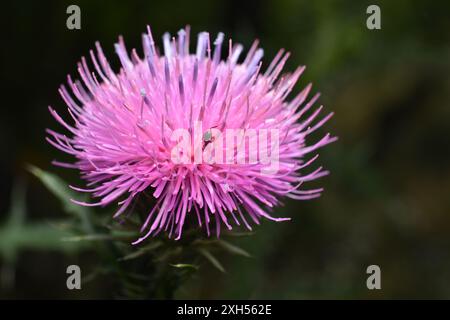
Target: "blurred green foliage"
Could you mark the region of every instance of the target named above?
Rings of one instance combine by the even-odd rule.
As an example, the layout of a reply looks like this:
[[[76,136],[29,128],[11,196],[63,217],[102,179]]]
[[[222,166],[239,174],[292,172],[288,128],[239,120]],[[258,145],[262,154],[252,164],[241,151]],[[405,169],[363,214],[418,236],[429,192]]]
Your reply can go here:
[[[75,263],[89,270],[104,262],[95,254],[80,252],[67,255],[69,243],[58,242],[59,232],[44,222],[68,218],[63,212],[71,209],[81,228],[85,213],[76,216],[76,207],[61,205],[38,183],[28,176],[28,201],[21,200],[22,192],[16,192],[11,205],[9,199],[12,183],[24,175],[25,163],[33,163],[47,169],[52,158],[62,156],[44,142],[44,127],[56,127],[45,107],[48,103],[60,110],[65,109],[55,90],[68,73],[75,74],[77,61],[93,47],[94,41],[100,40],[113,65],[118,66],[111,46],[119,34],[124,35],[128,48],[140,48],[140,35],[149,23],[157,36],[168,30],[173,33],[186,24],[190,24],[194,33],[203,30],[222,31],[248,48],[255,37],[259,38],[265,51],[265,65],[282,46],[292,53],[286,69],[291,71],[298,65],[308,65],[296,89],[312,81],[316,90],[322,92],[320,103],[337,114],[326,126],[326,130],[338,135],[340,140],[322,151],[320,161],[332,173],[317,184],[325,187],[324,196],[311,202],[286,201],[285,205],[277,209],[277,214],[292,217],[292,222],[265,223],[250,237],[237,238],[232,242],[252,254],[249,259],[224,255],[213,256],[227,272],[223,273],[205,264],[191,264],[187,261],[174,261],[172,268],[196,269],[188,283],[175,297],[185,298],[450,298],[450,196],[450,110],[449,106],[450,80],[450,3],[446,1],[306,1],[302,0],[224,1],[203,1],[194,3],[183,1],[163,1],[109,2],[75,1],[82,10],[82,31],[69,31],[65,27],[67,1],[48,3],[27,1],[6,3],[5,34],[11,34],[2,62],[2,85],[6,90],[0,114],[0,148],[8,151],[0,158],[1,182],[0,250],[1,254],[0,268],[14,264],[17,272],[14,289],[0,291],[0,297],[37,297],[98,298],[110,296],[111,277],[100,275],[100,280],[90,282],[79,292],[69,292],[65,287],[65,267]],[[382,30],[370,31],[365,26],[367,5],[375,3],[382,8]],[[366,267],[371,264],[380,265],[382,272],[382,291],[369,291],[366,287]],[[58,175],[74,184],[81,183],[75,172],[57,170]],[[24,202],[29,203],[27,220],[22,219]],[[105,224],[115,225],[102,214]]]
[[[83,278],[83,284],[89,283],[100,275],[107,275],[115,285],[108,297],[113,298],[159,299],[164,298],[173,298],[177,289],[185,283],[195,271],[199,270],[200,257],[202,257],[218,270],[225,273],[225,269],[213,252],[220,248],[224,251],[238,256],[251,257],[245,250],[225,240],[227,233],[220,239],[204,238],[198,235],[197,229],[185,230],[183,239],[179,241],[168,240],[166,234],[155,238],[142,245],[132,247],[131,242],[139,237],[139,228],[143,221],[139,221],[139,215],[136,211],[112,225],[108,221],[113,213],[108,212],[105,219],[104,212],[94,211],[89,207],[75,205],[72,201],[78,195],[69,188],[68,184],[56,175],[33,166],[29,166],[29,171],[42,182],[45,186],[61,203],[64,213],[72,215],[72,219],[45,224],[39,223],[24,225],[25,207],[25,190],[20,182],[13,191],[9,219],[0,230],[0,253],[4,263],[0,286],[3,290],[13,288],[16,258],[25,249],[40,251],[59,251],[66,254],[76,252],[93,252],[100,258],[93,267],[93,271]]]

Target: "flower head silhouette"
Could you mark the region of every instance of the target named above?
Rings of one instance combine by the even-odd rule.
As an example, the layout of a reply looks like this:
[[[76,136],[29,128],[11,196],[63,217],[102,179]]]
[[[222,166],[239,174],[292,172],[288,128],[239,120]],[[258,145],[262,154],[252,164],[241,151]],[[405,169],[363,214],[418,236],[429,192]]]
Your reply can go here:
[[[73,201],[83,206],[101,206],[117,202],[119,207],[115,218],[130,209],[134,201],[149,201],[139,196],[145,193],[155,198],[155,203],[148,202],[148,213],[141,229],[142,237],[133,243],[138,243],[150,236],[164,231],[171,237],[180,238],[187,219],[192,219],[209,234],[213,232],[219,236],[222,225],[231,230],[233,225],[244,225],[250,230],[263,219],[278,221],[290,219],[275,217],[270,213],[271,208],[279,204],[281,196],[304,200],[318,197],[323,189],[304,190],[302,184],[328,174],[322,167],[312,170],[308,169],[319,155],[308,155],[337,139],[327,134],[313,144],[307,146],[305,138],[321,126],[331,117],[332,113],[316,120],[322,108],[311,109],[318,98],[319,94],[306,101],[311,89],[310,84],[288,102],[287,98],[305,68],[301,66],[291,74],[280,75],[289,55],[281,49],[266,69],[262,72],[263,51],[255,40],[244,60],[239,60],[243,47],[230,41],[224,43],[224,35],[220,32],[212,45],[208,32],[198,34],[195,54],[189,53],[190,37],[189,26],[172,38],[167,32],[163,37],[163,55],[156,46],[149,27],[143,37],[144,57],[140,57],[135,49],[128,53],[122,37],[114,47],[121,63],[120,72],[115,73],[110,66],[99,44],[90,55],[95,72],[91,72],[84,56],[77,67],[82,81],[74,81],[68,76],[69,91],[64,85],[59,90],[74,124],[68,124],[53,108],[49,108],[54,118],[70,132],[70,137],[47,129],[49,143],[77,159],[74,164],[54,161],[56,165],[79,169],[88,185],[87,189],[71,187],[78,191],[91,193],[99,201],[92,203]],[[201,161],[203,153],[214,147],[215,155],[239,155],[234,159],[223,161]],[[233,129],[239,130],[235,138],[219,145],[221,133]],[[188,148],[180,151],[178,129],[185,130]],[[264,170],[275,163],[261,160],[264,153],[277,162],[274,170]],[[246,134],[255,129],[256,135]]]

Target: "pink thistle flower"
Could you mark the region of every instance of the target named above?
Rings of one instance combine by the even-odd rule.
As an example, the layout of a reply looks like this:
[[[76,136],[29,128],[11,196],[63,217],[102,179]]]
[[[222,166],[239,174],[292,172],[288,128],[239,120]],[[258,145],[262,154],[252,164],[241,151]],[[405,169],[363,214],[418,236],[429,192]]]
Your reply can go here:
[[[262,219],[281,221],[290,219],[274,217],[268,212],[285,196],[293,199],[304,200],[319,197],[322,189],[304,190],[299,188],[305,182],[314,180],[329,173],[320,167],[308,173],[303,173],[319,156],[306,156],[337,139],[327,134],[313,145],[307,145],[304,138],[321,126],[331,117],[332,113],[315,122],[323,106],[305,116],[319,97],[318,93],[305,103],[311,88],[311,83],[290,101],[285,100],[306,67],[300,67],[291,74],[280,75],[289,54],[281,49],[263,73],[260,68],[263,51],[255,40],[243,62],[238,62],[243,46],[229,42],[227,58],[221,59],[224,35],[219,33],[212,47],[208,32],[198,34],[196,54],[189,53],[189,26],[178,32],[177,38],[163,34],[164,54],[160,54],[154,43],[150,28],[143,36],[144,58],[140,57],[134,48],[129,56],[121,36],[115,48],[122,66],[117,75],[111,68],[99,44],[90,54],[96,73],[91,72],[84,56],[77,68],[83,83],[67,78],[72,94],[62,85],[59,91],[75,124],[69,125],[50,107],[53,117],[73,135],[69,137],[48,129],[48,142],[60,150],[74,156],[78,160],[73,164],[54,161],[55,165],[79,169],[89,189],[71,187],[77,191],[90,193],[100,201],[94,203],[74,202],[86,206],[104,206],[117,201],[119,208],[114,217],[121,216],[144,191],[153,192],[156,204],[151,208],[141,229],[142,237],[135,244],[163,231],[180,239],[186,219],[194,219],[210,235],[212,227],[218,237],[222,225],[229,229],[242,223],[251,231],[251,222],[259,224]],[[185,160],[192,160],[194,152],[203,152],[217,140],[212,130],[243,129],[273,130],[265,145],[259,139],[257,155],[261,155],[264,149],[277,157],[277,170],[268,174],[262,170],[269,164],[260,162],[176,162],[173,157],[178,141],[172,137],[177,129],[184,129],[191,135],[200,121],[200,139],[189,137],[190,150],[180,151]],[[227,143],[216,154],[231,149],[234,156],[240,145]],[[249,160],[251,150],[244,143],[243,160]],[[254,137],[244,137],[242,141],[255,141]],[[280,140],[275,140],[273,132],[277,133]]]

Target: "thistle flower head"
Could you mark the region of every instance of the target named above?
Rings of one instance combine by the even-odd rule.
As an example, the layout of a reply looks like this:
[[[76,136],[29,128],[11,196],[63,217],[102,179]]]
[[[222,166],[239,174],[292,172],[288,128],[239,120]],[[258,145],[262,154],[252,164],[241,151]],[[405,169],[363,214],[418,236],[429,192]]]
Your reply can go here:
[[[102,206],[112,203],[118,203],[117,217],[130,210],[136,201],[147,203],[146,219],[141,228],[142,237],[134,243],[139,243],[149,236],[164,232],[179,239],[187,220],[193,221],[210,233],[219,234],[223,226],[230,230],[235,225],[243,225],[250,230],[263,219],[278,221],[290,219],[275,217],[269,213],[282,197],[304,200],[318,197],[323,189],[304,190],[304,183],[328,174],[321,167],[311,170],[311,165],[317,158],[315,150],[337,139],[328,134],[309,146],[304,139],[325,123],[333,114],[317,119],[322,108],[312,109],[320,94],[307,99],[311,89],[309,85],[288,102],[286,98],[305,69],[300,67],[292,73],[280,75],[289,55],[281,49],[267,68],[262,68],[263,51],[256,40],[244,59],[239,60],[244,47],[225,40],[223,34],[219,33],[212,44],[208,32],[198,34],[195,53],[189,53],[190,35],[188,27],[179,31],[176,38],[166,33],[163,37],[163,55],[156,46],[149,27],[143,37],[143,58],[133,49],[129,54],[121,37],[115,47],[122,68],[117,74],[111,68],[99,44],[89,53],[94,71],[92,73],[84,56],[77,67],[82,81],[74,81],[68,76],[69,90],[62,86],[59,91],[68,108],[72,124],[63,120],[55,110],[49,108],[54,118],[70,132],[70,137],[49,129],[47,139],[53,146],[75,157],[77,162],[71,164],[54,161],[56,165],[79,169],[88,185],[87,189],[71,187],[77,191],[90,193],[98,200],[93,203],[73,201],[84,206]]]

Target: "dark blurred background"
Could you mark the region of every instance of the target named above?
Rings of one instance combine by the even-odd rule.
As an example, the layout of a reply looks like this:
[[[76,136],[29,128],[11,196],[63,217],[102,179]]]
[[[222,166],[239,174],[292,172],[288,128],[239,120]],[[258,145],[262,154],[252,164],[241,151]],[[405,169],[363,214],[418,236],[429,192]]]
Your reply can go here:
[[[322,198],[309,202],[288,201],[276,212],[293,217],[288,223],[264,223],[253,236],[237,239],[238,243],[254,256],[249,259],[223,256],[226,274],[204,267],[176,296],[180,298],[264,298],[287,299],[322,298],[450,298],[450,60],[450,1],[302,1],[297,0],[255,1],[25,1],[2,2],[2,35],[0,133],[0,276],[15,274],[13,283],[0,286],[0,298],[108,298],[108,278],[88,284],[79,292],[67,291],[65,284],[67,264],[94,264],[96,256],[61,253],[52,247],[33,249],[21,244],[28,232],[6,237],[10,210],[12,186],[18,181],[26,186],[27,215],[23,223],[34,231],[33,226],[62,215],[60,203],[24,168],[30,163],[58,174],[65,179],[78,179],[75,172],[51,167],[50,161],[62,155],[44,141],[46,127],[58,127],[47,111],[48,104],[61,111],[66,107],[56,91],[68,73],[76,76],[76,64],[99,40],[113,65],[119,66],[112,47],[119,34],[123,35],[128,48],[141,49],[140,38],[147,24],[151,24],[155,38],[159,39],[165,31],[174,32],[189,23],[194,34],[207,29],[212,35],[220,31],[249,48],[254,38],[259,38],[265,50],[265,66],[281,47],[293,53],[285,70],[292,70],[298,65],[308,65],[296,90],[312,81],[316,90],[322,93],[320,103],[337,114],[325,127],[339,137],[339,141],[321,151],[321,161],[332,173],[318,183],[326,188]],[[382,274],[382,291],[366,289],[366,267],[372,264],[380,265]],[[377,3],[381,9],[382,30],[366,29],[366,7]],[[68,30],[66,9],[71,3],[81,7],[81,30]]]

